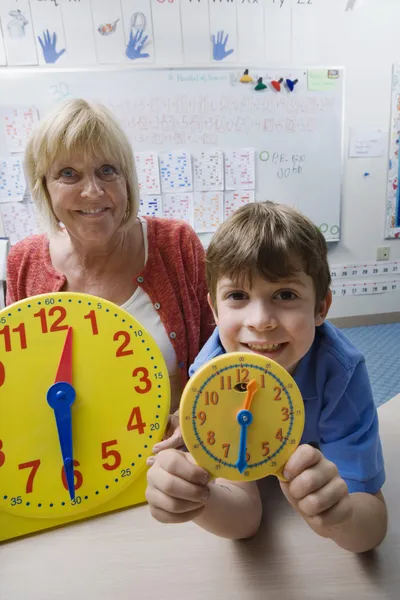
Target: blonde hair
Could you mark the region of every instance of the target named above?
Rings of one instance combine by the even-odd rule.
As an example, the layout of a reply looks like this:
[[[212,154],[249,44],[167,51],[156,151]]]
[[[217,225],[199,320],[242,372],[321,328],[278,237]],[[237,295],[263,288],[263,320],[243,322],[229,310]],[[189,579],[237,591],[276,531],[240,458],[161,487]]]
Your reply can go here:
[[[296,210],[288,206],[267,201],[262,203],[250,203],[240,208],[222,224],[212,238],[206,254],[206,272],[208,288],[215,310],[217,283],[221,278],[226,277],[241,284],[245,282],[251,284],[252,278],[258,275],[270,281],[275,281],[292,276],[297,272],[303,271],[313,279],[316,295],[316,310],[327,295],[331,281],[330,271],[327,256],[327,245],[324,237],[317,227],[306,217]]]
[[[82,153],[86,156],[99,156],[118,162],[121,172],[125,179],[127,187],[128,207],[123,223],[123,228],[129,228],[137,215],[139,204],[139,191],[136,171],[132,149],[126,135],[109,110],[102,105],[89,102],[82,99],[71,99],[57,106],[40,121],[29,140],[25,153],[25,169],[33,199],[51,229],[59,229],[58,220],[53,210],[51,200],[46,183],[46,174],[56,158]]]

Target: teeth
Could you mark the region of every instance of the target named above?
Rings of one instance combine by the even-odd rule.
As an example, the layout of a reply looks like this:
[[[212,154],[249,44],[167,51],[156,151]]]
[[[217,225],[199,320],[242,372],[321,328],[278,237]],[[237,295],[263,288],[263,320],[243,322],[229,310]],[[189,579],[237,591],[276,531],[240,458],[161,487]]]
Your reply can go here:
[[[253,343],[249,343],[247,344],[249,348],[255,351],[258,351],[271,352],[280,348],[281,344],[267,344]]]
[[[80,212],[86,214],[94,214],[102,212],[106,209],[104,208],[98,208],[96,209],[83,209],[78,212]]]

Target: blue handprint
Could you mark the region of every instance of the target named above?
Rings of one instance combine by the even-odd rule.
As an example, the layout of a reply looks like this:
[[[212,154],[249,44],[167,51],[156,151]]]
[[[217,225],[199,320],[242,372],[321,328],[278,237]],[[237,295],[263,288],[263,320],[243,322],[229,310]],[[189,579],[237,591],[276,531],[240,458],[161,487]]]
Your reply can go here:
[[[134,60],[140,58],[145,58],[149,57],[149,53],[142,53],[141,51],[148,39],[148,35],[144,36],[144,31],[141,29],[136,31],[134,37],[131,29],[129,42],[126,49],[126,55],[129,59]]]
[[[234,52],[234,49],[226,50],[226,45],[229,37],[228,33],[223,40],[224,34],[224,30],[217,32],[217,37],[215,40],[215,35],[212,35],[213,51],[213,60],[218,60],[218,61],[222,60]]]
[[[51,36],[48,29],[43,32],[43,41],[39,35],[38,38],[43,52],[43,56],[46,63],[55,63],[59,58],[59,57],[67,50],[63,49],[58,52],[56,50],[57,36],[54,32],[51,38]]]

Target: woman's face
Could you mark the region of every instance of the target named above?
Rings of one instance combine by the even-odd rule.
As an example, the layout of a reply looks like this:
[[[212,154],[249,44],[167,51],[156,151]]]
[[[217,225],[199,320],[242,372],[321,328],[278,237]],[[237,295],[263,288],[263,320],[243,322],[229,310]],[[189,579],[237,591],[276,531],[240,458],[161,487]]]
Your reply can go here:
[[[70,235],[84,242],[103,241],[112,237],[120,226],[128,207],[128,199],[127,184],[118,164],[93,156],[85,158],[83,154],[72,157],[56,159],[46,175],[47,188],[51,199],[53,210],[57,218],[66,228]]]

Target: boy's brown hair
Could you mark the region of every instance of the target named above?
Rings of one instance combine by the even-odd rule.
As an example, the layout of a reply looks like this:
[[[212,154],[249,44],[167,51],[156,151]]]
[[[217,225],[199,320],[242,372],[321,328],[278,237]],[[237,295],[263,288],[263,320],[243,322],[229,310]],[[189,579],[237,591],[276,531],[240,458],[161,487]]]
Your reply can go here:
[[[206,261],[206,272],[208,288],[214,306],[216,309],[216,293],[218,281],[225,276],[241,285],[246,281],[250,286],[253,277],[258,275],[269,281],[275,281],[293,276],[296,272],[303,271],[313,279],[316,295],[316,310],[327,295],[331,281],[330,272],[327,256],[327,245],[324,237],[312,221],[295,209],[289,206],[268,201],[260,203],[250,203],[240,208],[222,224],[214,235],[207,250]]]

